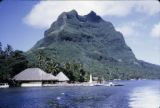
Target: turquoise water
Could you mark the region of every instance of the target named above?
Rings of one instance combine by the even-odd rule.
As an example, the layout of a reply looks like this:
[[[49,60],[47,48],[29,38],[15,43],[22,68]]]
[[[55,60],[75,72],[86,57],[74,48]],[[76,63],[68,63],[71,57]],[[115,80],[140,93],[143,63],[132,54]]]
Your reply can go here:
[[[99,86],[89,87],[53,87],[31,88],[18,88],[0,89],[0,108],[159,108],[160,106],[160,81],[158,80],[147,80],[141,81],[143,80],[139,81],[120,81],[126,86],[108,87]]]

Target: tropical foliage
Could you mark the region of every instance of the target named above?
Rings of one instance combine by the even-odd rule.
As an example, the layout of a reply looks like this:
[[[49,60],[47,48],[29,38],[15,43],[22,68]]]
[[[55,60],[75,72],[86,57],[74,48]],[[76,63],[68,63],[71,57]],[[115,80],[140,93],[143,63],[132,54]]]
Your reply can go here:
[[[8,81],[9,80],[15,75],[26,68],[27,68],[28,61],[27,60],[25,56],[24,56],[22,51],[17,50],[13,50],[13,48],[9,45],[7,45],[3,50],[2,45],[0,42],[0,82]]]
[[[89,72],[87,72],[83,69],[83,65],[79,63],[77,63],[74,61],[67,62],[63,64],[58,63],[54,57],[51,58],[47,57],[47,55],[42,51],[44,50],[38,50],[40,51],[36,52],[35,57],[34,55],[35,62],[30,65],[30,67],[37,67],[42,69],[49,73],[53,73],[51,74],[56,75],[61,71],[63,71],[69,78],[71,82],[83,82],[88,80]]]
[[[100,82],[105,79],[107,80],[120,79],[130,79],[149,78],[151,79],[156,78],[160,78],[160,74],[157,72],[159,68],[156,68],[156,66],[153,66],[142,61],[139,61],[143,67],[139,66],[140,67],[127,64],[126,65],[120,64],[105,64],[104,68],[103,65],[96,61],[94,61],[89,65],[80,61],[75,61],[74,58],[68,58],[70,59],[63,62],[57,59],[57,55],[58,55],[56,51],[52,52],[49,51],[51,50],[39,50],[33,53],[35,55],[28,54],[18,50],[14,50],[10,44],[5,47],[4,48],[0,42],[0,82],[8,82],[13,76],[17,74],[23,70],[31,67],[36,68],[34,67],[40,68],[49,73],[56,75],[61,71],[65,73],[69,78],[71,82],[81,82],[88,81],[89,79],[89,74],[92,73],[93,75],[98,77],[98,81]]]
[[[69,62],[65,63],[62,65],[55,60],[55,58],[51,58],[47,57],[47,55],[42,51],[44,50],[39,50],[34,57],[34,61],[30,63],[29,62],[29,61],[23,52],[18,50],[13,50],[12,46],[8,45],[4,48],[2,48],[2,44],[0,42],[0,82],[4,82],[8,81],[13,78],[13,76],[17,74],[23,70],[31,67],[35,68],[35,67],[43,69],[45,71],[54,75],[56,75],[61,71],[63,71],[69,78],[71,82],[83,82],[88,80],[89,73],[87,72],[83,69],[83,65],[74,61],[73,62]]]

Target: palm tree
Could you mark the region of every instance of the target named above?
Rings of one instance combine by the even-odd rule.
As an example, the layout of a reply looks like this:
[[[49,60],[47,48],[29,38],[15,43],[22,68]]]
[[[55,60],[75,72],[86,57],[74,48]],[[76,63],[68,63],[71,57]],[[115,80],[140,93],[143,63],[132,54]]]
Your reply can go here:
[[[52,75],[57,75],[60,70],[60,64],[56,62],[52,59],[49,61],[48,60],[47,67],[48,72],[54,74]]]
[[[13,50],[12,46],[7,44],[7,46],[4,51],[6,57],[10,56],[13,52]]]
[[[38,67],[45,70],[46,68],[45,69],[46,61],[46,60],[44,52],[41,50],[40,50],[37,55],[38,63]]]

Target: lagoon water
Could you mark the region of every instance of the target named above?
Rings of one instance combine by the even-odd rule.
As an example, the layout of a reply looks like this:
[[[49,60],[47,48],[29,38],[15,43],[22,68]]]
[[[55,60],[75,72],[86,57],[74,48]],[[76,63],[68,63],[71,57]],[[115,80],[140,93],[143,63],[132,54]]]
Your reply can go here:
[[[120,83],[124,84],[126,86],[106,87],[102,86],[86,87],[53,87],[31,88],[18,88],[0,89],[0,108],[160,108],[160,80],[140,80],[138,81],[121,81]]]

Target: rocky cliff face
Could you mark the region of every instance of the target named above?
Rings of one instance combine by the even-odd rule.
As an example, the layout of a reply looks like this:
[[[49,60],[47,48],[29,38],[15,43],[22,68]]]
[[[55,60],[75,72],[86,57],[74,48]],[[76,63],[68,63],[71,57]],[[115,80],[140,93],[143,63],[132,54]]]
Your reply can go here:
[[[62,63],[67,61],[71,61],[72,60],[80,62],[84,65],[86,69],[95,73],[99,72],[103,73],[107,66],[113,67],[117,66],[117,68],[123,68],[127,67],[129,69],[134,69],[138,67],[138,69],[143,70],[142,63],[143,62],[138,61],[132,51],[126,44],[123,37],[122,33],[116,31],[112,23],[103,20],[100,16],[96,15],[96,13],[92,11],[87,15],[81,16],[74,10],[73,10],[69,12],[64,12],[58,17],[57,21],[53,22],[49,29],[45,31],[44,36],[44,38],[37,42],[35,46],[29,51],[28,50],[28,54],[33,55],[35,51],[41,50],[45,51],[50,57],[56,57],[56,59]]]
[[[83,16],[79,16],[77,12],[74,10],[71,11],[62,13],[58,18],[57,21],[54,22],[49,29],[45,31],[43,40],[42,40],[32,49],[35,49],[41,47],[47,47],[55,43],[59,42],[62,44],[63,42],[68,43],[73,43],[78,45],[84,49],[84,50],[88,50],[91,55],[94,54],[102,58],[112,57],[114,59],[118,61],[132,62],[136,60],[136,59],[133,53],[130,48],[126,45],[122,34],[114,29],[113,25],[109,22],[104,21],[100,16],[96,15],[96,13],[92,11],[87,15]]]

